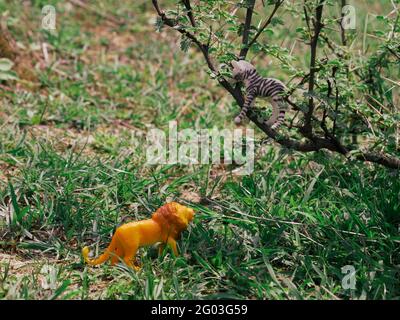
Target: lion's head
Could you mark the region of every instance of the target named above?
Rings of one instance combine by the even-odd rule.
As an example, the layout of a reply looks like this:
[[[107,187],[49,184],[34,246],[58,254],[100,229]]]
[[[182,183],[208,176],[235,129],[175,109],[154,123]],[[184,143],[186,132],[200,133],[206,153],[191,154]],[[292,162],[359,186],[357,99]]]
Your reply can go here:
[[[180,204],[176,202],[170,202],[161,207],[155,212],[153,213],[152,218],[155,221],[164,229],[168,229],[170,233],[174,238],[178,237],[180,233],[186,229],[188,225],[193,219],[195,214],[193,209],[187,207]]]

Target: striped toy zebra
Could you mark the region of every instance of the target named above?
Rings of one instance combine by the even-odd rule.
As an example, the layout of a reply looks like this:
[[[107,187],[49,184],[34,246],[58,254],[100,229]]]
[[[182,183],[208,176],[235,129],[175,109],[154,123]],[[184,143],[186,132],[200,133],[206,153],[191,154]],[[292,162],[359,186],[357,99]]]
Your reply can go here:
[[[273,78],[262,78],[257,72],[254,66],[245,60],[241,60],[237,61],[232,61],[231,64],[233,68],[232,76],[235,81],[242,82],[244,83],[246,92],[245,101],[242,109],[238,116],[234,120],[236,124],[240,124],[250,107],[253,107],[254,102],[257,97],[265,97],[263,98],[271,97],[272,115],[267,121],[266,119],[264,123],[273,129],[277,129],[284,121],[286,109],[286,105],[282,96],[286,88],[282,82]]]

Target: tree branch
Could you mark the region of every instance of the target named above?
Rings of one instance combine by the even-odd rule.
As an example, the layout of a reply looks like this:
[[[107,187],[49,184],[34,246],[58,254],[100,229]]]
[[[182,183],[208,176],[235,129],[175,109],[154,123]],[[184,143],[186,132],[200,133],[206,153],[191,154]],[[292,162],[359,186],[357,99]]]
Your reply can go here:
[[[196,27],[196,25],[192,10],[190,2],[190,0],[182,0],[182,2],[185,7],[187,11],[187,14],[188,16],[192,26],[195,27]]]
[[[300,142],[280,135],[275,131],[265,124],[261,117],[258,116],[256,112],[250,109],[247,115],[249,119],[269,137],[281,145],[289,149],[303,152],[307,152],[318,151],[325,148],[333,151],[337,151],[335,145],[330,141],[324,138],[314,137],[312,141],[304,142]]]
[[[160,8],[157,0],[152,0],[153,5],[157,12],[157,13],[165,25],[166,25],[173,28],[194,42],[201,51],[206,61],[208,66],[213,72],[217,71],[214,66],[209,55],[208,49],[207,45],[202,43],[197,39],[195,35],[186,30],[184,26],[180,25],[174,20],[168,18],[165,14]]]
[[[152,0],[153,5],[159,17],[160,17],[164,24],[176,30],[193,41],[202,53],[207,63],[208,67],[211,71],[216,73],[218,81],[236,100],[240,100],[244,101],[240,90],[235,90],[231,85],[224,77],[220,76],[218,71],[213,64],[211,58],[209,54],[209,44],[204,44],[199,41],[196,36],[186,30],[185,30],[183,26],[177,24],[177,22],[167,17],[163,11],[160,8],[157,0]]]
[[[283,0],[281,0],[276,3],[274,8],[267,20],[266,20],[257,32],[252,40],[243,48],[242,48],[240,56],[246,57],[248,52],[252,45],[256,42],[258,38],[269,24],[270,24],[275,14],[279,8],[283,3]]]
[[[347,5],[347,1],[345,0],[341,0],[341,18],[339,24],[340,24],[341,36],[342,45],[344,46],[348,45],[347,44],[345,29],[343,28],[343,24],[344,14],[342,11],[344,6],[345,7]]]
[[[366,161],[376,163],[392,169],[400,169],[400,159],[390,156],[383,154],[370,152],[366,152],[357,156],[356,158],[361,161]]]
[[[242,47],[240,51],[239,58],[240,59],[245,59],[247,54],[249,37],[251,26],[253,11],[254,13],[255,0],[248,0],[248,5],[246,13],[245,24],[244,22],[242,41]]]
[[[325,0],[320,0],[320,1],[316,9],[316,13],[314,25],[314,33],[310,44],[311,48],[310,68],[309,87],[308,89],[309,97],[308,109],[305,115],[305,122],[303,127],[302,132],[306,137],[312,136],[312,131],[311,120],[314,109],[314,101],[313,94],[315,83],[316,63],[317,53],[318,39],[323,26],[321,22],[324,3]]]

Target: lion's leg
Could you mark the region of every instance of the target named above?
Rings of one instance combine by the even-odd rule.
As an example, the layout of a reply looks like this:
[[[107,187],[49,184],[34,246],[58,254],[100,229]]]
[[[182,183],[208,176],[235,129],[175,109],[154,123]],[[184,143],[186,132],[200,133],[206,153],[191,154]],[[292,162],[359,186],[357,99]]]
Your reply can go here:
[[[162,255],[163,252],[165,248],[165,244],[163,243],[159,245],[158,250],[158,254],[161,255]]]
[[[119,262],[120,259],[124,256],[122,247],[118,244],[114,249],[111,260],[111,265],[114,265]]]
[[[170,237],[169,237],[167,241],[168,244],[172,249],[175,256],[179,256],[179,254],[177,250],[176,240]]]
[[[130,245],[126,247],[124,251],[124,261],[128,267],[130,267],[136,270],[136,271],[140,269],[140,268],[135,265],[134,262],[135,257],[138,249],[138,245],[136,244],[128,244]]]

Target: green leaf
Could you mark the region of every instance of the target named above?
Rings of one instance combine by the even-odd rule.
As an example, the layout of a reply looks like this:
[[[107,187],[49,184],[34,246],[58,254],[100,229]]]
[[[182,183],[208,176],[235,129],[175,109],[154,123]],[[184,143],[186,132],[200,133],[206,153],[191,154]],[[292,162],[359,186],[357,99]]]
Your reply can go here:
[[[271,28],[266,28],[264,31],[264,33],[268,33],[269,35],[273,35],[274,33],[273,29]]]
[[[186,53],[190,47],[192,41],[188,38],[184,36],[183,35],[181,39],[180,46],[181,50]]]
[[[27,213],[29,212],[30,208],[31,207],[27,207],[23,208],[20,212],[20,213],[18,217],[18,221],[21,222],[22,222],[22,220]]]
[[[9,181],[9,186],[11,198],[13,207],[15,212],[18,213],[19,213],[19,207],[17,202],[16,193],[15,195],[15,190],[12,184]]]
[[[161,32],[162,29],[164,25],[164,23],[161,18],[158,17],[155,23],[155,25],[157,32]]]
[[[17,198],[15,192],[15,191],[11,183],[9,183],[10,192],[12,203],[12,205],[14,209],[15,215],[14,219],[18,222],[21,223],[23,218],[29,211],[30,207],[26,207],[21,210],[21,209],[18,204]]]
[[[6,58],[0,58],[0,71],[7,71],[11,70],[11,69],[14,64],[12,61]]]
[[[0,80],[8,81],[11,80],[18,80],[18,77],[12,73],[8,73],[0,72]]]
[[[64,280],[60,287],[56,289],[55,293],[53,295],[50,299],[50,300],[54,300],[55,299],[59,296],[70,286],[71,282],[70,280]]]

